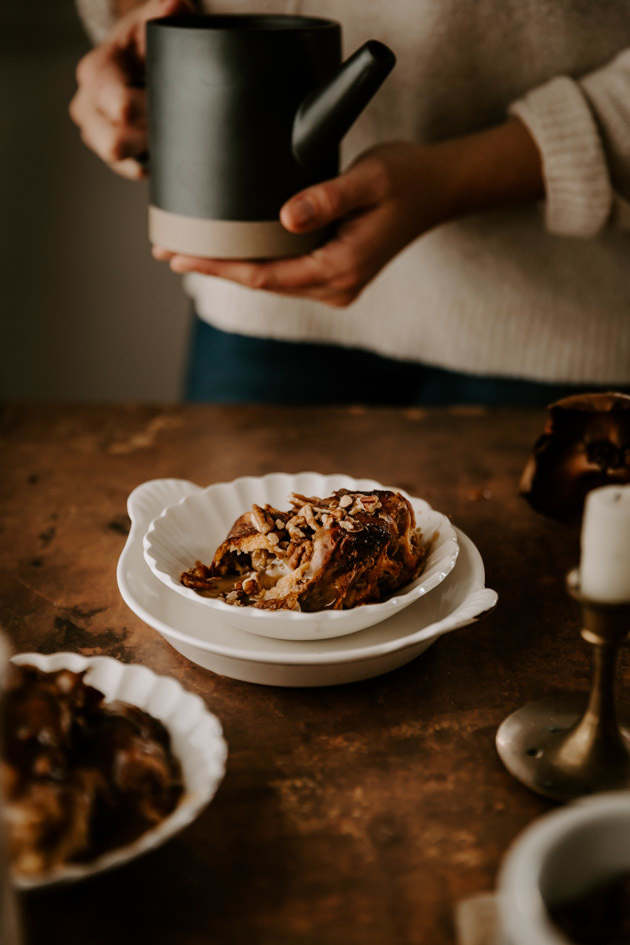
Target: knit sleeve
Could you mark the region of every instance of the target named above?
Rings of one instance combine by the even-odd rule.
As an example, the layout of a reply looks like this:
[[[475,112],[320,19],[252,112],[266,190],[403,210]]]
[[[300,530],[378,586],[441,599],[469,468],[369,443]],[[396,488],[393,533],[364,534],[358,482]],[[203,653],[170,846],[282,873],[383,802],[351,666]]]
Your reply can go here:
[[[604,227],[611,213],[613,198],[612,187],[602,143],[594,116],[578,83],[561,75],[534,89],[509,107],[510,113],[517,116],[529,129],[541,153],[546,198],[545,205],[546,226],[550,232],[560,235],[589,237],[594,235]]]
[[[614,217],[618,223],[630,229],[630,49],[626,49],[613,60],[608,67],[596,70],[583,78],[580,84],[595,115],[601,136],[615,193]]]
[[[609,223],[630,228],[630,50],[626,50],[605,66],[577,80],[561,75],[532,90],[509,107],[509,112],[519,118],[528,128],[541,152],[546,194],[545,211],[547,230],[558,235],[589,237],[598,233]]]
[[[95,44],[102,42],[118,20],[120,15],[116,0],[75,0],[78,15],[89,38]]]

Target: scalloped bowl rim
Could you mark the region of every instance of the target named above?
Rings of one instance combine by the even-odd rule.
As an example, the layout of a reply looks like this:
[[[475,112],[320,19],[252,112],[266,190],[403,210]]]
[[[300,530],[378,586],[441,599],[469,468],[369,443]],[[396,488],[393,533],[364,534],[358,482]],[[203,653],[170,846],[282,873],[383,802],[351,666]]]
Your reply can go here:
[[[175,729],[165,717],[161,719],[172,738],[184,775],[184,793],[174,810],[157,825],[143,833],[133,841],[105,852],[94,859],[83,863],[66,863],[42,875],[32,877],[17,873],[12,873],[12,882],[17,889],[26,890],[77,881],[119,866],[160,846],[193,822],[214,796],[224,775],[227,755],[227,747],[219,720],[207,707],[201,697],[189,691],[174,677],[159,674],[142,664],[127,664],[108,656],[86,657],[74,652],[58,651],[51,653],[21,652],[13,655],[10,661],[20,665],[32,665],[46,672],[68,669],[75,673],[86,669],[86,682],[103,691],[101,682],[89,678],[100,668],[116,667],[118,682],[134,673],[151,680],[154,686],[165,680],[177,694],[180,706],[184,701],[198,713],[194,728],[184,733]],[[196,760],[203,754],[203,772],[198,765],[194,777],[186,776],[186,768],[193,765],[193,752]],[[138,702],[127,699],[128,703],[146,709],[151,690],[146,691],[146,685]],[[206,736],[203,749],[191,740],[202,725]],[[184,743],[188,745],[189,753],[185,760],[180,753]],[[151,714],[159,720],[160,712],[152,709]],[[106,702],[112,697],[105,693]]]
[[[459,553],[459,545],[455,529],[446,515],[433,508],[426,500],[411,495],[400,487],[386,486],[373,479],[352,477],[345,474],[326,474],[307,471],[294,474],[273,472],[262,476],[240,476],[233,480],[213,483],[205,487],[198,486],[196,491],[167,506],[152,520],[143,537],[143,548],[145,560],[153,573],[166,586],[180,595],[220,614],[225,621],[250,632],[274,637],[271,626],[267,629],[264,624],[293,624],[307,632],[309,625],[321,624],[322,620],[329,624],[359,622],[360,626],[352,630],[345,630],[339,625],[337,636],[355,632],[381,622],[426,594],[441,583],[454,567]],[[343,487],[357,490],[384,489],[401,493],[411,502],[417,521],[419,516],[432,516],[435,520],[429,529],[439,533],[440,539],[435,549],[429,553],[427,564],[439,549],[441,555],[410,584],[404,590],[380,603],[367,604],[345,610],[328,610],[311,612],[271,611],[249,607],[235,607],[219,600],[204,597],[181,584],[156,556],[153,541],[154,535],[159,534],[162,524],[190,504],[206,502],[220,490],[228,488],[236,489],[242,484],[263,486],[283,478],[297,480],[307,476],[326,481],[341,481],[325,488],[332,490]],[[439,563],[441,567],[426,581],[425,574]],[[322,634],[310,636],[291,637],[291,639],[320,639]]]

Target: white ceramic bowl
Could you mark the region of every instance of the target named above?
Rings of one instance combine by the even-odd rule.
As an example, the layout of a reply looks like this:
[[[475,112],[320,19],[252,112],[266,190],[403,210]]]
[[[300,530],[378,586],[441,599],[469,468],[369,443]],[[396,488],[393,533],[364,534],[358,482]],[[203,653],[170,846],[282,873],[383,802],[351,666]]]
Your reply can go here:
[[[228,483],[218,483],[187,496],[174,505],[167,507],[150,525],[144,537],[144,557],[154,574],[170,589],[220,617],[223,622],[244,631],[274,638],[289,640],[319,640],[352,634],[385,620],[412,603],[440,584],[455,566],[459,548],[454,528],[445,516],[431,508],[426,501],[408,496],[426,542],[436,535],[422,573],[415,581],[384,602],[357,606],[351,609],[305,613],[289,611],[270,611],[249,607],[236,607],[219,600],[203,597],[180,583],[180,575],[199,560],[208,563],[238,517],[250,509],[253,503],[284,509],[289,507],[288,497],[293,491],[310,496],[327,497],[337,489],[366,490],[390,488],[368,479],[357,480],[345,475],[323,475],[307,472],[298,474],[275,473],[260,477],[242,477]]]
[[[616,791],[597,794],[545,815],[537,820],[520,835],[507,853],[499,875],[498,902],[501,928],[507,940],[505,945],[567,945],[567,940],[549,918],[548,907],[580,896],[596,886],[621,874],[630,874],[630,791]]]
[[[184,792],[175,810],[159,824],[128,845],[111,850],[88,863],[68,864],[37,878],[13,874],[14,886],[26,889],[79,880],[119,865],[159,846],[193,821],[213,797],[224,774],[227,748],[218,719],[208,711],[200,697],[185,690],[175,679],[157,675],[145,666],[125,664],[108,657],[84,657],[74,653],[58,652],[52,654],[22,653],[11,658],[14,663],[32,665],[45,672],[67,669],[73,672],[87,670],[85,681],[105,694],[106,701],[120,700],[143,709],[163,723],[169,732],[173,750],[182,767]]]
[[[440,636],[475,623],[497,605],[497,592],[485,586],[485,569],[481,555],[471,539],[460,530],[456,530],[460,551],[454,569],[436,589],[390,618],[359,633],[337,638],[309,641],[280,640],[240,631],[185,597],[176,594],[151,571],[144,557],[143,540],[150,524],[163,510],[189,495],[201,491],[201,487],[187,480],[170,478],[149,480],[136,486],[129,496],[127,506],[131,527],[117,565],[117,577],[120,593],[131,611],[189,660],[217,674],[254,684],[292,687],[340,685],[374,677],[402,666],[417,658]]]

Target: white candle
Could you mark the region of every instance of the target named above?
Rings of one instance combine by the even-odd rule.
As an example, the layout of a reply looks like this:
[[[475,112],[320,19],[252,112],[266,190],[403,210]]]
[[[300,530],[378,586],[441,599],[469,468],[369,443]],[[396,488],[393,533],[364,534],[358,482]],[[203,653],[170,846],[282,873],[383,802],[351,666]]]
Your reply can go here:
[[[584,510],[581,538],[580,582],[581,592],[587,598],[600,602],[615,603],[630,602],[630,485],[622,486],[610,485],[593,490],[587,494]]]

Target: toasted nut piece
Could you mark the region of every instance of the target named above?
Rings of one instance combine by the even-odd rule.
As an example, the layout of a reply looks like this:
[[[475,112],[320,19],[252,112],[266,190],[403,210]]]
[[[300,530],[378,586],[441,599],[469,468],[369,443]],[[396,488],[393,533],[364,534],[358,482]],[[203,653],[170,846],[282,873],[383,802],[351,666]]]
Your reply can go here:
[[[287,562],[290,568],[293,570],[297,569],[306,550],[306,544],[302,543],[293,547],[291,555],[287,555]]]
[[[302,513],[309,527],[313,529],[313,531],[317,531],[319,526],[315,518],[312,506],[309,504],[305,504],[302,509]]]
[[[289,501],[295,508],[299,508],[306,504],[316,504],[320,501],[319,497],[307,497],[303,495],[296,493],[291,493],[289,497]]]
[[[348,531],[360,531],[363,527],[360,522],[352,520],[351,518],[346,518],[339,523],[340,527]]]
[[[273,521],[269,515],[261,508],[257,505],[253,504],[251,511],[251,520],[257,530],[263,534],[269,533],[275,526]]]
[[[258,592],[259,588],[258,579],[256,574],[250,574],[242,583],[242,588],[244,592],[250,596]]]
[[[268,562],[270,554],[266,549],[257,549],[251,552],[251,560],[252,568],[257,571],[264,570]]]

